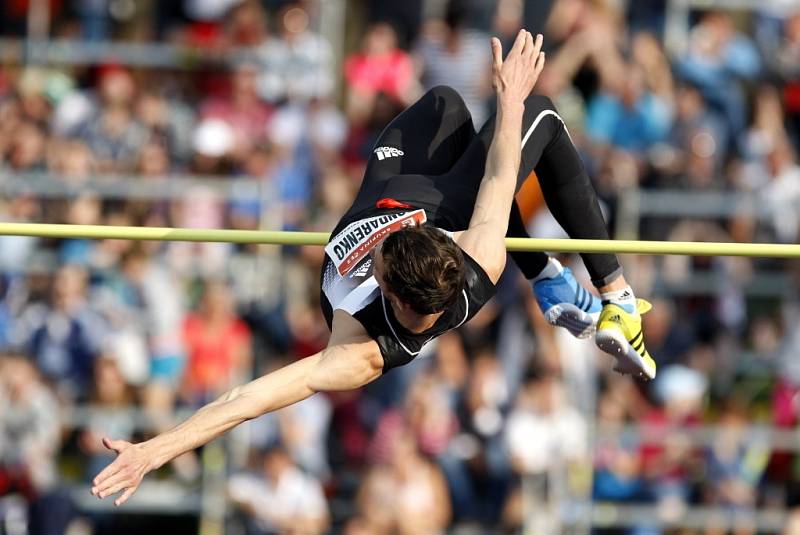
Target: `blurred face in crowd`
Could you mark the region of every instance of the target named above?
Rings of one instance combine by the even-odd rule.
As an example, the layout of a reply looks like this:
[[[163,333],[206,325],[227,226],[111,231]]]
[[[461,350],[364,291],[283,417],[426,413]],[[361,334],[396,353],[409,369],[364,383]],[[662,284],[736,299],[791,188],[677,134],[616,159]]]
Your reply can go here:
[[[95,194],[86,194],[79,197],[70,203],[67,215],[67,222],[71,224],[77,224],[84,225],[97,224],[100,222],[101,208],[101,201]]]
[[[793,165],[794,161],[794,156],[791,144],[785,136],[779,136],[776,140],[773,149],[767,154],[767,166],[772,177],[777,177],[787,168]]]
[[[693,118],[704,109],[704,102],[700,93],[696,88],[689,86],[681,86],[677,93],[677,114],[679,119],[686,120]]]
[[[606,424],[620,424],[624,422],[625,416],[625,412],[624,408],[617,398],[609,392],[606,392],[599,401],[598,412],[599,419]]]
[[[0,380],[9,393],[11,399],[15,401],[25,401],[33,388],[38,381],[38,377],[35,369],[32,364],[22,357],[16,356],[0,358]]]
[[[500,394],[497,390],[500,386],[499,381],[502,381],[498,361],[492,353],[485,353],[476,358],[473,365],[471,378],[468,386],[468,390],[466,396],[468,407],[473,411],[485,406],[495,406],[503,399],[497,399]]]
[[[144,175],[154,177],[159,177],[168,174],[170,170],[170,164],[169,155],[165,146],[161,143],[155,141],[151,141],[142,146],[139,163],[139,171]]]
[[[785,18],[784,27],[785,37],[788,42],[795,45],[800,44],[800,11],[799,11]]]
[[[137,111],[138,119],[143,123],[151,127],[158,127],[164,125],[168,118],[168,106],[166,100],[158,94],[146,93],[139,98],[137,102]]]
[[[550,376],[546,376],[541,378],[531,381],[526,385],[526,394],[529,400],[531,409],[536,412],[543,415],[550,415],[556,412],[560,408],[564,396],[561,385],[556,377]]]
[[[292,466],[292,462],[288,454],[281,448],[271,450],[265,455],[263,463],[264,474],[269,481],[275,484],[279,481],[284,472]]]
[[[203,314],[210,319],[225,319],[231,317],[234,313],[232,296],[230,291],[226,285],[220,282],[209,282],[204,292],[201,307]]]
[[[115,68],[103,74],[100,84],[100,93],[103,100],[107,105],[124,107],[131,104],[135,93],[135,84],[132,75],[126,70]]]
[[[648,32],[639,32],[634,37],[632,43],[632,57],[637,64],[644,66],[649,66],[661,61],[663,57],[661,50],[661,46],[655,36]]]
[[[91,173],[94,166],[94,161],[92,152],[86,144],[78,140],[71,140],[61,144],[56,150],[56,167],[59,173],[67,177],[74,178],[83,178],[87,176]]]
[[[693,32],[693,47],[699,53],[710,58],[719,58],[722,54],[726,45],[734,34],[734,28],[732,20],[728,14],[723,12],[708,12],[701,20],[699,24]]]
[[[260,44],[264,39],[266,35],[266,20],[263,8],[258,1],[247,1],[236,7],[231,13],[228,24],[228,34],[234,46],[254,46]]]
[[[112,355],[107,355],[96,361],[94,372],[95,387],[98,400],[101,404],[108,405],[117,405],[127,403],[127,385],[120,371],[116,361]]]
[[[8,213],[14,218],[18,220],[30,220],[35,218],[38,216],[40,207],[39,203],[35,197],[31,195],[18,195],[13,198],[7,206]]]
[[[775,87],[768,85],[763,85],[759,87],[754,103],[754,116],[753,121],[754,125],[760,128],[769,129],[780,131],[783,129],[783,122],[784,112],[782,107],[780,94]]]
[[[363,46],[364,53],[371,56],[379,56],[384,55],[394,50],[397,46],[397,36],[394,30],[389,24],[383,23],[379,23],[372,26],[368,31],[364,37]]]
[[[645,78],[642,69],[634,63],[629,63],[626,70],[626,74],[622,89],[621,99],[624,105],[628,107],[633,107],[639,101],[645,90]]]
[[[53,295],[56,306],[60,308],[66,308],[84,299],[87,283],[87,274],[85,270],[77,266],[65,266],[58,271],[55,278],[53,288]]]
[[[43,159],[45,146],[45,138],[43,133],[38,127],[31,123],[24,123],[15,131],[9,158],[12,167],[17,170],[24,170],[29,169],[40,163]]]
[[[267,176],[274,163],[274,156],[271,147],[255,147],[247,156],[244,163],[244,169],[246,174],[251,177],[260,178]]]
[[[291,41],[298,36],[303,34],[308,30],[309,24],[309,19],[308,15],[304,9],[298,5],[290,5],[281,12],[280,17],[282,24],[283,32],[283,36],[286,40]]]
[[[258,99],[257,88],[257,83],[258,70],[256,66],[252,65],[240,65],[234,72],[232,80],[232,94],[234,101],[250,101]]]

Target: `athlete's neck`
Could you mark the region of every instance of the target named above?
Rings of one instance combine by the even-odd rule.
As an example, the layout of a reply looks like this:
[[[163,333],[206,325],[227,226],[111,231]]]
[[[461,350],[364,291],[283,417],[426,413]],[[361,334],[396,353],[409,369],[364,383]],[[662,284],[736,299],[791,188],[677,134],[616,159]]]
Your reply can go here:
[[[443,312],[424,315],[417,313],[407,307],[397,307],[394,302],[390,301],[394,315],[398,322],[406,329],[411,332],[416,334],[424,332],[434,325]]]

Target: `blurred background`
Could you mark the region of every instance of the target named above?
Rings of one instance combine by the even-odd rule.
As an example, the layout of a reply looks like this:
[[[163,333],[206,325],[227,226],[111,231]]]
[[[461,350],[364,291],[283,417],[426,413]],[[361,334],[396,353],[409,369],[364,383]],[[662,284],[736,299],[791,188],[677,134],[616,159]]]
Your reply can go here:
[[[545,323],[520,272],[510,263],[493,302],[470,324],[437,340],[426,355],[357,392],[318,396],[250,423],[150,475],[133,498],[120,509],[90,497],[89,480],[112,459],[99,440],[104,435],[138,442],[166,429],[232,386],[322,349],[329,336],[317,304],[322,248],[0,238],[0,534],[114,533],[287,534],[710,534],[800,533],[800,470],[797,427],[800,414],[800,269],[796,260],[624,256],[626,277],[656,307],[644,319],[649,350],[659,362],[659,378],[646,384],[611,373],[611,358]],[[488,36],[510,42],[520,27],[545,34],[547,65],[536,90],[554,99],[595,183],[615,238],[797,243],[800,220],[800,4],[795,0],[307,0],[3,0],[0,7],[0,221],[329,231],[352,200],[377,135],[390,119],[432,85],[450,84],[465,97],[478,127],[492,112]],[[519,198],[534,236],[562,237],[531,179]],[[579,258],[563,257],[588,284]]]

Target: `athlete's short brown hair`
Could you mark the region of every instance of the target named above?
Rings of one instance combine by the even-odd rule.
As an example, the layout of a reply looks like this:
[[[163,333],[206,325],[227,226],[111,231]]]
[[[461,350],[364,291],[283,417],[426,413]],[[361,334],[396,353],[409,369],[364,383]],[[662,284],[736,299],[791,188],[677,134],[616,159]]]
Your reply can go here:
[[[465,281],[464,254],[452,239],[436,228],[428,225],[400,230],[391,234],[383,242],[381,251],[383,262],[383,279],[391,291],[401,300],[419,314],[432,314],[442,311],[454,303],[462,291]]]

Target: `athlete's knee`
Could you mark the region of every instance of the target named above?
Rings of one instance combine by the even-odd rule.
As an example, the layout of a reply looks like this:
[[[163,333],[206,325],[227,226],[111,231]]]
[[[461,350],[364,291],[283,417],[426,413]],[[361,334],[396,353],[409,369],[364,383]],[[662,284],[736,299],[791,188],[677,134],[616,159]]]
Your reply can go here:
[[[445,85],[437,85],[430,89],[428,93],[438,98],[442,98],[449,101],[453,101],[462,100],[460,95],[453,87]]]
[[[449,110],[456,109],[460,109],[466,112],[467,108],[462,96],[452,87],[444,85],[440,85],[432,88],[427,93],[438,101],[443,101],[445,107]]]

